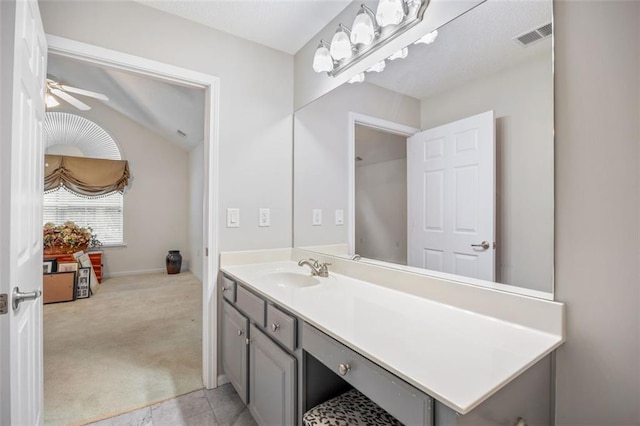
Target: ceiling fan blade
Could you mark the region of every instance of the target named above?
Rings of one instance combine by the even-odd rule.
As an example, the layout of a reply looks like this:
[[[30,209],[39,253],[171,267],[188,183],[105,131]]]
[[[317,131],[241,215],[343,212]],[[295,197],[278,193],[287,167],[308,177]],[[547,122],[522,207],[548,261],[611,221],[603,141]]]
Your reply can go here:
[[[99,93],[91,91],[70,86],[64,85],[60,85],[63,90],[68,92],[86,96],[101,100],[108,101],[109,99],[106,95]]]
[[[51,89],[51,93],[56,96],[60,98],[77,108],[84,111],[92,109],[91,107],[59,89]]]

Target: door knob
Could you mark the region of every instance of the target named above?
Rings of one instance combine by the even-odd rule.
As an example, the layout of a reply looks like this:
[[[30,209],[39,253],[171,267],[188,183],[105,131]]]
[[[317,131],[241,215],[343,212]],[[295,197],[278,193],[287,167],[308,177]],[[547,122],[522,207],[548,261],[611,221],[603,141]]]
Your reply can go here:
[[[15,287],[13,291],[13,296],[12,294],[13,301],[12,306],[13,304],[13,310],[18,310],[21,302],[28,300],[32,300],[36,299],[40,297],[42,293],[39,289],[32,292],[20,292],[19,287]]]
[[[476,248],[481,248],[484,250],[486,250],[490,248],[490,243],[486,241],[482,241],[482,243],[478,244],[471,244],[471,247]]]

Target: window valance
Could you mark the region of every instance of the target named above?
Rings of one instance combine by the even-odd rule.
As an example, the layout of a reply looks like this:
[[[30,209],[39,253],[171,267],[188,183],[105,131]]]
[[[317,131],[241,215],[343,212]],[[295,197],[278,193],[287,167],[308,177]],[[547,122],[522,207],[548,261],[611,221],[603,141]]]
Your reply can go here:
[[[116,192],[122,193],[128,182],[130,175],[127,160],[113,160],[55,155],[45,155],[44,182],[45,192],[55,190],[62,186],[75,193],[89,197],[106,195]]]

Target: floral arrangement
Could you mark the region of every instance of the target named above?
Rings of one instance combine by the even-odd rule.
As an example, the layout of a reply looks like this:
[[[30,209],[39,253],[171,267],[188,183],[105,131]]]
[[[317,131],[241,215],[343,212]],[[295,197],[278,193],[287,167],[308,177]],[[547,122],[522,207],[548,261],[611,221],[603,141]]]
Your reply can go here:
[[[46,223],[43,228],[43,244],[45,252],[68,253],[72,253],[89,248],[94,248],[102,246],[102,243],[98,240],[91,227],[80,227],[70,220],[61,225],[56,225],[50,222]]]

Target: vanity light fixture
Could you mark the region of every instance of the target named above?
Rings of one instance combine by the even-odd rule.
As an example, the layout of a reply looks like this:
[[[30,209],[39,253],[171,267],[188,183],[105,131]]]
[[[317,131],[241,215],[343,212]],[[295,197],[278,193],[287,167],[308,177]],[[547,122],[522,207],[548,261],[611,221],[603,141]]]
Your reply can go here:
[[[376,51],[422,21],[426,9],[430,0],[379,0],[376,13],[363,4],[357,14],[350,29],[340,23],[329,45],[321,40],[314,55],[313,62],[314,71],[320,73],[325,72],[333,78]],[[406,57],[408,48],[404,47],[399,55],[395,54],[390,57],[391,60]],[[384,69],[384,65],[375,64],[369,71],[375,71],[379,68],[379,72]]]
[[[385,68],[386,64],[384,60],[373,65],[373,66],[366,70],[366,72],[382,72]]]
[[[332,39],[330,46],[330,53],[333,58],[337,61],[350,58],[353,54],[352,50],[352,46],[350,40],[350,34],[351,32],[348,28],[341,24],[339,24],[338,28],[335,33]]]
[[[365,80],[365,76],[364,73],[359,73],[347,81],[349,82],[350,84],[363,82]]]
[[[408,47],[404,47],[404,48],[394,53],[387,58],[388,60],[392,61],[398,59],[403,59],[407,57],[408,53]]]
[[[417,44],[416,45],[421,43],[425,44],[429,44],[433,43],[436,39],[438,35],[438,32],[439,31],[435,30],[431,32],[426,34],[422,37],[414,42],[413,44]]]

